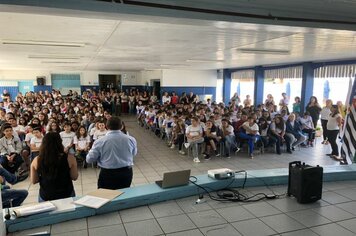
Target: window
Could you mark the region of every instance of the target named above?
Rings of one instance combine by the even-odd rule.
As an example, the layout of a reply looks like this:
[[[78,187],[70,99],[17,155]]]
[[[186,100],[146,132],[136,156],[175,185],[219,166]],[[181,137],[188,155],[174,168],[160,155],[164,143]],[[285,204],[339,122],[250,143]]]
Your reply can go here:
[[[252,100],[252,104],[254,104],[254,71],[252,70],[243,70],[245,71],[240,71],[232,73],[232,78],[230,94],[231,94],[231,98],[236,92],[240,97],[241,101],[241,105],[245,99],[247,95],[249,95],[251,100]]]
[[[346,101],[347,92],[349,88],[349,81],[351,74],[351,72],[356,71],[356,65],[338,65],[336,66],[327,66],[318,68],[314,70],[314,77],[315,75],[313,90],[313,95],[317,97],[318,101],[321,105],[325,105],[325,101],[328,99],[332,100],[335,105],[337,101],[341,101],[344,105]]]
[[[289,98],[289,103],[288,107],[291,112],[295,97],[301,97],[302,77],[302,67],[290,67],[286,68],[271,70],[265,70],[264,95],[264,99],[266,99],[267,95],[270,94],[272,95],[277,106],[282,98],[282,93],[286,93]]]

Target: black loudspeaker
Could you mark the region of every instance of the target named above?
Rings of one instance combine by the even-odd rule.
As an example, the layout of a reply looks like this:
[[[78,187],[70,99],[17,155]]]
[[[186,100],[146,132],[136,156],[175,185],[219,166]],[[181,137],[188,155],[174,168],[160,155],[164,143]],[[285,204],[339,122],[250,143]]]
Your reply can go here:
[[[313,167],[299,161],[289,163],[289,171],[288,192],[288,196],[294,196],[299,203],[311,203],[320,200],[322,196],[323,171],[323,168],[319,166]]]
[[[43,85],[45,85],[45,82],[46,78],[44,77],[37,77],[37,84],[38,86]]]

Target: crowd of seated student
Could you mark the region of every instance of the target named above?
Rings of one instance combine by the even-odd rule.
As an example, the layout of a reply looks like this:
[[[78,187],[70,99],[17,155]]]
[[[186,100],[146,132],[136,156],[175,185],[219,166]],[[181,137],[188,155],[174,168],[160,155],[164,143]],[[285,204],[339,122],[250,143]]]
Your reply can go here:
[[[300,115],[300,98],[296,97],[293,106],[294,112],[289,112],[288,106],[289,102],[288,96],[284,92],[279,103],[279,109],[276,104],[272,95],[268,94],[264,103],[257,106],[252,106],[248,95],[246,98],[243,105],[239,105],[240,101],[238,94],[234,94],[227,106],[222,103],[217,104],[209,99],[206,101],[199,101],[198,97],[191,92],[188,97],[185,93],[180,99],[175,93],[169,94],[165,92],[161,103],[155,102],[150,102],[146,105],[140,102],[136,106],[138,121],[142,126],[152,130],[159,136],[167,139],[168,146],[174,149],[178,146],[178,153],[185,155],[184,146],[192,149],[193,162],[200,162],[198,148],[200,144],[205,143],[205,149],[202,153],[206,160],[210,159],[212,155],[230,158],[232,152],[238,152],[244,143],[247,143],[248,149],[248,155],[253,159],[256,146],[263,150],[267,148],[274,149],[277,154],[281,155],[282,151],[281,146],[285,145],[286,153],[291,153],[295,150],[297,146],[308,147],[313,147],[315,139],[315,124],[318,120],[314,116],[319,110],[316,97],[312,97],[306,108],[306,112]],[[172,103],[173,95],[178,102]],[[219,150],[218,147],[224,147]],[[323,133],[327,133],[326,129]]]
[[[55,90],[51,92],[29,92],[24,95],[19,93],[14,101],[10,101],[8,96],[0,104],[0,123],[1,127],[0,148],[0,160],[1,168],[14,175],[18,181],[26,178],[32,161],[39,155],[44,136],[49,133],[58,133],[61,138],[64,151],[71,158],[76,157],[86,168],[85,157],[93,142],[106,134],[105,122],[112,114],[131,113],[136,112],[140,123],[157,134],[167,138],[169,146],[173,149],[177,146],[180,154],[185,154],[184,147],[191,147],[194,162],[200,162],[199,155],[199,147],[204,147],[203,155],[207,161],[212,156],[221,156],[229,159],[232,152],[238,152],[244,143],[248,143],[249,155],[252,159],[255,147],[274,147],[277,154],[281,154],[280,146],[286,144],[286,151],[291,154],[297,145],[312,146],[315,136],[315,118],[307,112],[301,116],[296,112],[290,114],[287,107],[289,99],[283,94],[278,108],[274,101],[273,96],[269,94],[264,104],[253,106],[248,96],[245,100],[244,105],[240,105],[241,100],[236,93],[228,105],[214,103],[209,99],[205,101],[199,101],[199,97],[191,92],[189,94],[183,93],[180,97],[175,93],[165,93],[162,104],[155,94],[145,91],[132,90],[128,92],[108,91],[85,91],[81,96],[74,91],[64,96]],[[327,115],[323,111],[324,117],[334,121],[325,127],[331,130],[329,140],[333,148],[332,155],[338,155],[335,145],[336,130],[341,122],[335,109]],[[316,98],[312,97],[310,105],[314,113],[320,110]],[[121,130],[126,133],[124,124]],[[304,142],[306,136],[309,142]]]
[[[29,92],[23,95],[20,92],[12,102],[8,96],[0,102],[0,124],[1,128],[0,145],[0,155],[1,183],[5,184],[5,180],[10,183],[16,183],[28,177],[31,164],[38,167],[37,171],[39,175],[38,180],[33,176],[33,182],[41,181],[41,164],[36,160],[40,155],[46,155],[40,152],[47,134],[58,134],[65,155],[72,164],[76,157],[77,161],[83,163],[84,167],[87,167],[85,160],[86,155],[90,149],[92,143],[105,135],[107,131],[105,125],[106,121],[111,115],[115,108],[108,104],[108,98],[112,99],[123,94],[115,91],[103,92],[84,92],[82,97],[75,93],[70,93],[66,96],[62,96],[59,91],[54,90],[51,92]],[[7,190],[1,193],[12,193],[3,196],[7,199],[10,194],[13,200],[13,206],[20,204],[27,195],[27,191],[16,193],[16,190]],[[53,197],[48,197],[43,193],[39,193],[42,200],[52,199]],[[44,156],[41,160],[45,163],[49,163]],[[148,96],[138,92],[139,98],[142,96]],[[121,130],[126,133],[124,123]],[[21,194],[20,201],[16,196]],[[52,159],[52,164],[57,162]],[[46,150],[51,148],[49,145]],[[58,161],[63,160],[59,157]]]

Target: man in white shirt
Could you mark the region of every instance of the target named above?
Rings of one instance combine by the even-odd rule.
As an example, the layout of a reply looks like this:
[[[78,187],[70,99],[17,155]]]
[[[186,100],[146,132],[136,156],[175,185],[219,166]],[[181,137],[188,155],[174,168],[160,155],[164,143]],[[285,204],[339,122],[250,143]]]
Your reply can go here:
[[[259,128],[255,120],[252,116],[249,116],[247,121],[243,123],[242,127],[245,132],[239,132],[239,138],[243,140],[247,140],[248,141],[249,149],[249,157],[252,158],[253,158],[254,145],[260,138],[259,132]]]

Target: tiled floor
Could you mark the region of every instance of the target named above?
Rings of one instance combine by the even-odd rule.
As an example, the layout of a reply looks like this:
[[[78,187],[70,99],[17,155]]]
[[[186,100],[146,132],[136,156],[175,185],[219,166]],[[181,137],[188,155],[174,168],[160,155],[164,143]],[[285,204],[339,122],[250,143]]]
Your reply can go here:
[[[52,235],[126,235],[130,236],[143,235],[217,235],[221,236],[230,235],[337,235],[356,235],[356,180],[338,183],[325,183],[324,187],[323,200],[313,204],[302,205],[297,203],[294,199],[285,198],[254,203],[224,203],[216,202],[206,198],[201,204],[195,205],[196,196],[112,213],[53,225],[17,233],[12,235],[25,235],[30,232],[51,231]],[[137,139],[139,152],[135,160],[133,186],[151,183],[161,178],[164,172],[190,168],[193,175],[205,174],[208,169],[227,167],[231,169],[240,170],[275,168],[286,168],[291,161],[300,160],[312,165],[339,165],[324,154],[330,153],[330,148],[321,144],[319,139],[315,148],[303,148],[291,154],[284,154],[280,156],[270,153],[255,156],[252,160],[248,158],[246,153],[239,153],[230,159],[214,157],[210,160],[199,163],[193,163],[192,158],[178,154],[177,150],[171,150],[159,139],[150,132],[145,130],[138,126],[134,119],[126,117],[125,120],[129,133]],[[82,195],[96,189],[97,176],[99,169],[94,168],[80,169],[80,177],[74,184],[77,196]],[[30,184],[28,179],[12,187],[16,188],[24,188],[29,190],[29,195],[24,204],[29,204],[37,202],[39,186]],[[248,188],[247,193],[268,192],[268,188],[262,187]],[[285,186],[276,186],[272,188],[281,193],[285,192]]]
[[[50,231],[52,235],[89,235],[108,236],[115,235],[140,236],[145,235],[149,236],[158,235],[192,236],[213,235],[223,236],[230,235],[249,235],[253,236],[266,235],[299,235],[306,236],[311,235],[332,236],[341,235],[339,236],[356,235],[356,201],[346,196],[344,192],[356,194],[356,181],[351,181],[324,183],[323,190],[323,200],[310,204],[298,204],[295,199],[286,197],[274,200],[268,200],[252,203],[221,203],[210,200],[206,195],[201,204],[195,204],[196,196],[145,206],[120,211],[62,223],[24,231],[12,234],[17,236],[37,232]],[[271,193],[271,189],[277,193],[284,193],[287,186],[274,186],[269,188],[263,187],[252,187],[243,191],[247,194],[251,194],[259,192]]]

